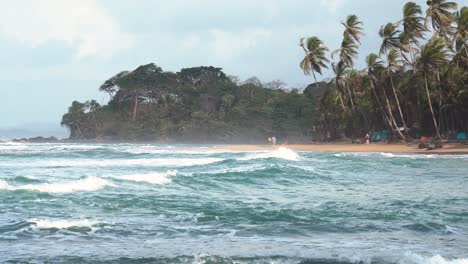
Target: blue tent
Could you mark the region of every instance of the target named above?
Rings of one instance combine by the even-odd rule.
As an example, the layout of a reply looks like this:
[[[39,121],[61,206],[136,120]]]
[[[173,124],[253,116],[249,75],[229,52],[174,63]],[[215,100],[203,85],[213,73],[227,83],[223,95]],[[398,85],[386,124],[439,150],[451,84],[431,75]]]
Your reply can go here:
[[[389,131],[385,129],[385,130],[382,131],[382,133],[383,139],[387,140],[389,137]]]
[[[467,133],[463,132],[461,132],[457,134],[456,139],[459,140],[468,140],[468,138]]]
[[[376,142],[377,141],[381,141],[382,139],[382,138],[379,132],[376,132],[372,135],[371,140],[372,141]]]

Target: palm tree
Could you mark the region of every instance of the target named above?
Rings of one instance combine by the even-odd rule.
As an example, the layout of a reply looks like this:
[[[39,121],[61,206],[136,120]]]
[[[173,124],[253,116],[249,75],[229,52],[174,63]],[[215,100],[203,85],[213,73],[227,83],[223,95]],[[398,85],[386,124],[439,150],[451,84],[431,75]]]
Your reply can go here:
[[[450,33],[451,33],[452,29],[452,23],[454,22],[455,16],[454,11],[457,10],[457,4],[454,2],[450,2],[446,0],[428,0],[427,3],[428,7],[426,11],[426,20],[425,24],[427,29],[430,20],[433,32],[433,35],[438,35],[447,38]]]
[[[344,92],[343,93],[343,88],[346,84],[345,79],[346,69],[344,65],[340,62],[338,63],[332,63],[332,69],[335,74],[335,84],[337,88],[339,97],[343,110],[345,112],[346,108],[344,104],[343,96]]]
[[[401,138],[405,140],[405,137],[398,128],[398,126],[392,112],[390,103],[388,97],[384,88],[382,88],[383,93],[386,104],[387,114],[383,109],[383,107],[376,90],[375,85],[378,82],[379,76],[378,72],[383,70],[385,67],[382,61],[380,60],[378,55],[371,53],[366,59],[367,68],[366,69],[366,73],[370,80],[370,85],[374,95],[378,104],[382,110],[385,120],[393,130],[396,130]]]
[[[455,50],[456,54],[454,59],[457,64],[461,61],[465,60],[465,63],[468,62],[468,53],[467,49],[468,35],[468,7],[462,7],[458,13],[457,11],[456,17],[457,27],[454,36],[453,41],[452,41],[455,45]]]
[[[425,87],[428,101],[431,112],[434,125],[436,131],[436,135],[437,139],[441,138],[439,127],[435,117],[428,85],[428,75],[432,72],[448,62],[449,52],[445,44],[444,40],[438,37],[433,37],[426,45],[422,47],[417,63],[418,68],[424,78]]]
[[[363,34],[363,29],[361,26],[364,24],[360,21],[359,21],[357,16],[355,15],[349,15],[346,20],[346,22],[341,22],[341,23],[345,28],[345,30],[343,34],[345,36],[347,35],[351,37],[360,44],[361,44],[360,39]]]
[[[403,27],[403,34],[404,38],[407,42],[408,50],[410,54],[412,67],[415,73],[414,64],[414,56],[413,45],[419,45],[419,39],[424,37],[425,28],[423,23],[424,19],[421,17],[422,13],[422,10],[420,6],[413,2],[409,2],[404,5],[403,12],[403,17],[402,21]]]
[[[310,37],[305,39],[303,37],[300,41],[300,45],[303,49],[305,53],[305,56],[300,63],[300,66],[305,74],[308,75],[312,74],[316,84],[317,88],[320,88],[316,78],[315,72],[322,74],[322,68],[328,68],[327,64],[330,61],[326,58],[325,54],[328,49],[319,38],[315,37]]]
[[[401,119],[405,129],[407,128],[404,116],[403,115],[397,93],[394,83],[392,73],[400,68],[399,62],[401,62],[400,57],[400,53],[395,49],[397,48],[402,49],[399,36],[401,32],[397,28],[397,24],[388,23],[380,28],[379,34],[382,38],[382,42],[380,50],[380,54],[385,53],[387,61],[387,70],[388,76],[390,80],[394,95],[397,105]]]

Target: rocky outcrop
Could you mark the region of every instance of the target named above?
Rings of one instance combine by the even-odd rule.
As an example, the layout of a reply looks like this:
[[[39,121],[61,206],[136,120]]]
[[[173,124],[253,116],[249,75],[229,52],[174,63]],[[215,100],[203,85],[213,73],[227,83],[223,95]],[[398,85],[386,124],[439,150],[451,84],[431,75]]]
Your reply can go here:
[[[49,137],[45,137],[39,136],[38,137],[14,139],[13,142],[24,143],[57,143],[61,141],[57,138],[53,136]]]

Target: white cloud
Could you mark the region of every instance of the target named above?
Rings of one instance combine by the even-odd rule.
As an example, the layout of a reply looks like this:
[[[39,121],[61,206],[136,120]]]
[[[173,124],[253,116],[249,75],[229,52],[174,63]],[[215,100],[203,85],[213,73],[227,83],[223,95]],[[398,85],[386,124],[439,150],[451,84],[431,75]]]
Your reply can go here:
[[[326,7],[330,13],[336,13],[336,11],[344,5],[345,0],[321,0],[321,5]]]
[[[106,57],[111,56],[114,52],[131,47],[134,40],[131,35],[122,31],[119,26],[116,20],[108,14],[105,11],[95,0],[82,0],[78,1],[64,0],[17,0],[13,1],[2,1],[2,7],[0,10],[0,34],[30,46],[35,47],[50,41],[60,41],[65,42],[76,48],[76,57],[101,56]]]
[[[211,39],[211,46],[214,53],[216,57],[220,59],[227,60],[235,57],[240,55],[244,51],[248,49],[252,48],[256,46],[261,42],[269,39],[271,35],[271,31],[266,30],[262,29],[256,29],[246,30],[238,32],[232,32],[215,29],[210,31]]]

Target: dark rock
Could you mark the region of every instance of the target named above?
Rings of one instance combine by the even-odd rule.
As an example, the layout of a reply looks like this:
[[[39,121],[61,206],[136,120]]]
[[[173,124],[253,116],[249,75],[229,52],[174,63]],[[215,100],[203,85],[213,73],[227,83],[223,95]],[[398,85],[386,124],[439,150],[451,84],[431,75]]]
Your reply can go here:
[[[426,142],[422,142],[418,144],[418,149],[425,149],[429,148],[429,144],[425,143]]]
[[[435,148],[438,149],[443,148],[443,144],[441,142],[437,142],[436,144],[435,142]]]
[[[26,138],[14,139],[13,142],[24,143],[55,143],[60,142],[60,140],[53,136],[49,137],[45,137],[39,136],[40,137]]]

